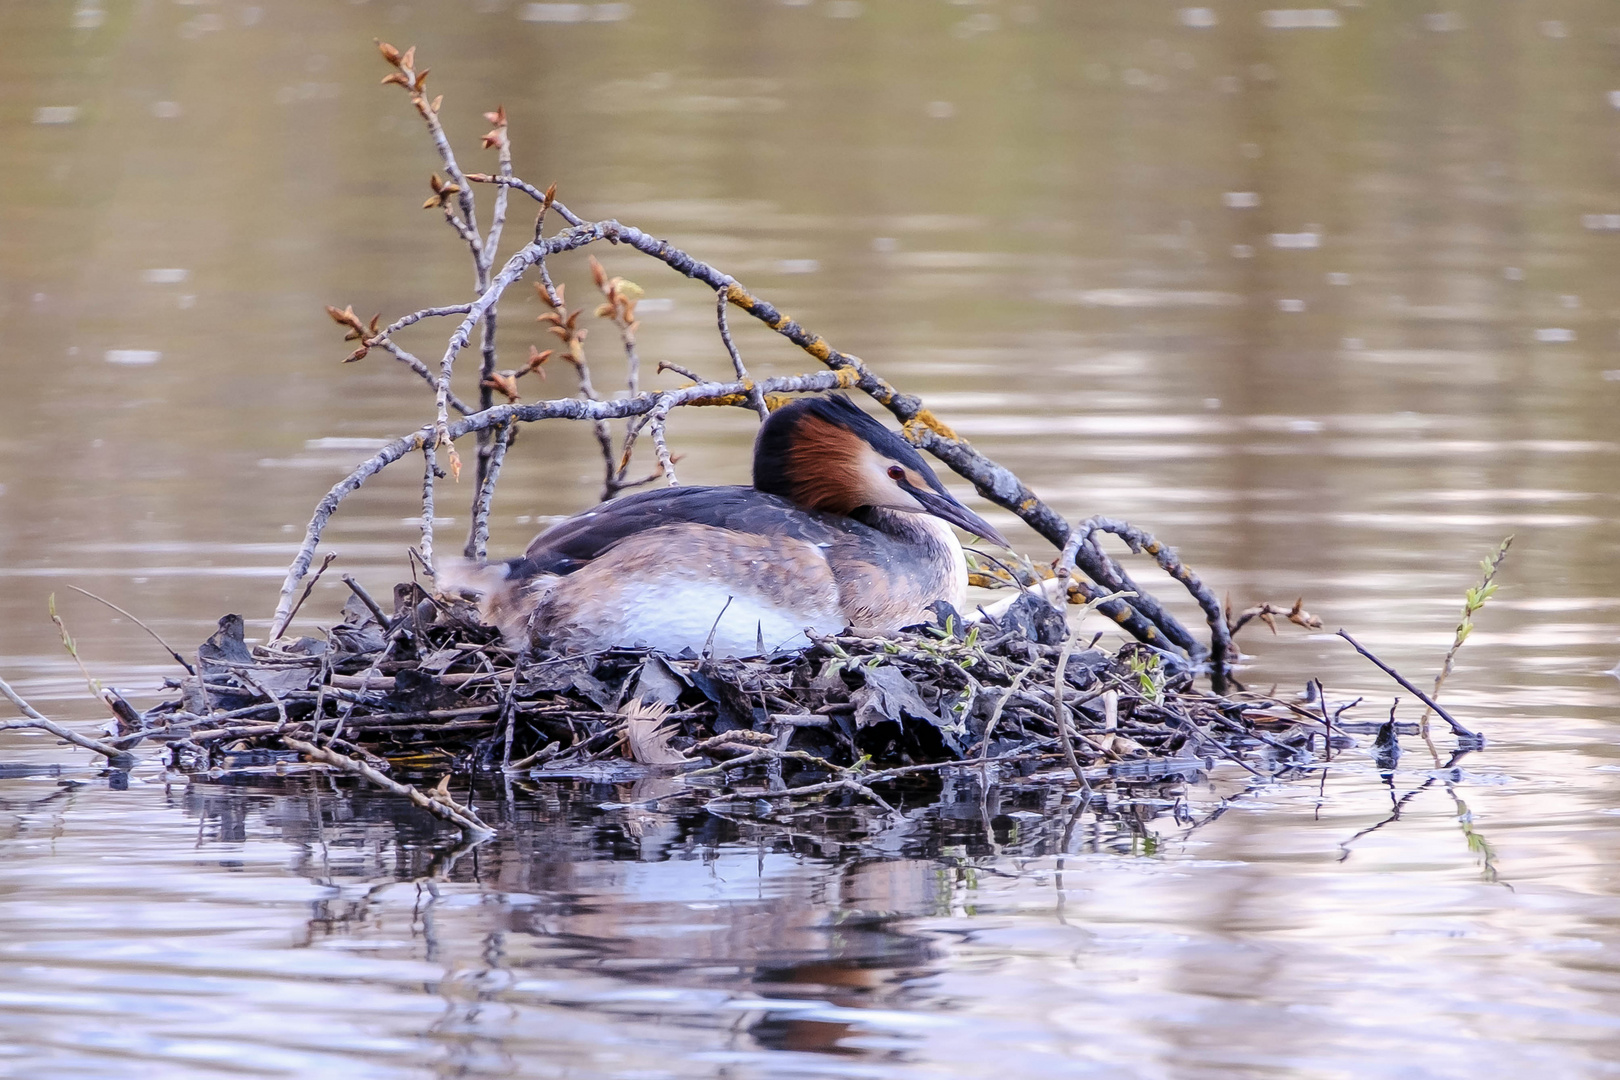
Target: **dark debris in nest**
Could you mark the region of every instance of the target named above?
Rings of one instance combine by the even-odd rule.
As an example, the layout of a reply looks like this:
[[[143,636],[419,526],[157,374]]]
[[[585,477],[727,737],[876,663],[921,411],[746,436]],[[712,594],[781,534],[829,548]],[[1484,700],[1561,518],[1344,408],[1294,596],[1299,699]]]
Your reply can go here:
[[[860,796],[887,808],[881,786],[962,767],[1002,781],[1059,784],[1188,776],[1223,760],[1266,775],[1306,764],[1331,744],[1344,744],[1340,717],[1324,717],[1319,703],[1200,691],[1192,667],[1173,655],[1131,642],[1112,653],[1069,640],[1064,615],[1031,593],[1022,597],[999,619],[968,623],[942,603],[935,620],[888,638],[825,637],[805,649],[752,659],[657,655],[640,649],[587,655],[527,654],[505,647],[469,606],[427,596],[416,585],[400,585],[391,616],[358,587],[328,635],[249,646],[240,616],[227,616],[199,651],[200,675],[170,681],[178,696],[123,724],[118,743],[166,742],[175,766],[194,771],[258,766],[295,767],[302,757],[378,779],[402,769],[420,775],[485,770],[544,777],[682,777],[720,799]],[[477,817],[454,803],[442,784],[422,805],[465,827]],[[1071,763],[1053,706],[1060,665]]]

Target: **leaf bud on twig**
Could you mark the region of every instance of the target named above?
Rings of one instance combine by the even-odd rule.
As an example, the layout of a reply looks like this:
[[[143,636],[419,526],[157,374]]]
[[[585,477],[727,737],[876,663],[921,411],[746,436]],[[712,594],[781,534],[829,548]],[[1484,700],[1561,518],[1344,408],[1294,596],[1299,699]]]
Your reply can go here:
[[[382,56],[390,65],[397,67],[401,65],[401,54],[398,49],[388,43],[377,41],[377,45]]]
[[[550,306],[564,310],[564,298],[565,284],[557,284],[554,289],[554,296],[545,289],[542,284],[537,283],[534,287],[539,298]],[[546,321],[546,315],[537,317],[542,321]]]
[[[429,185],[435,195],[424,202],[423,209],[445,206],[449,198],[461,190],[457,184],[443,180],[435,172],[430,176]]]
[[[508,372],[495,372],[489,377],[481,381],[480,385],[497,391],[505,395],[510,403],[517,403],[520,399],[514,375]]]

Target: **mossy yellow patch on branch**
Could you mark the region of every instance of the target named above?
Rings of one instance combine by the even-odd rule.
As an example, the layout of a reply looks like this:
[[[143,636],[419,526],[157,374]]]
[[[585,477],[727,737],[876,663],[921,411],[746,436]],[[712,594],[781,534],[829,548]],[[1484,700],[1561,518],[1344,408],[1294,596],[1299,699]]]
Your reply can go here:
[[[823,337],[817,336],[804,346],[805,351],[820,361],[827,362],[832,355],[833,350]]]
[[[950,427],[940,420],[929,410],[921,407],[907,423],[908,427],[915,425],[956,443],[962,443],[961,439]],[[893,395],[891,390],[889,395],[892,400]]]

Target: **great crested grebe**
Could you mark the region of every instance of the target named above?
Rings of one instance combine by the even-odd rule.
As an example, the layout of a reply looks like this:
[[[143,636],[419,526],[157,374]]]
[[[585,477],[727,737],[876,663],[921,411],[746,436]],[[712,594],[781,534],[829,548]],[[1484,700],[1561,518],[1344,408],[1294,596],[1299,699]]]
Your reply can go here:
[[[805,632],[882,634],[928,619],[930,605],[941,599],[960,609],[965,603],[966,567],[952,524],[1004,547],[1006,542],[995,529],[952,497],[914,448],[841,395],[802,398],[777,409],[761,425],[754,448],[753,485],[672,487],[623,497],[558,523],[535,538],[521,558],[482,567],[444,567],[440,588],[477,595],[482,616],[514,646],[534,644],[577,653],[617,647],[645,647],[663,652],[747,656],[805,645]]]

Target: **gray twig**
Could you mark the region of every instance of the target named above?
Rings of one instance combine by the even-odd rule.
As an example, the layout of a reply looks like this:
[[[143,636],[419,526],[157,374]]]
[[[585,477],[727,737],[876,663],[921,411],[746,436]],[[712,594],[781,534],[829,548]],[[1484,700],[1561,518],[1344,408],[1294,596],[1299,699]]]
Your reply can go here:
[[[505,456],[515,431],[515,425],[507,422],[494,430],[491,451],[473,508],[473,520],[465,556],[481,562],[486,558],[489,533],[489,519],[496,485]]]
[[[40,729],[73,744],[93,751],[105,757],[114,769],[129,770],[137,762],[134,756],[105,742],[80,735],[56,723],[36,710],[7,683],[0,678],[0,696],[6,697],[23,713],[27,720],[0,722],[0,730],[29,729]]]
[[[694,370],[669,361],[660,361],[657,370],[661,373],[665,371],[673,371],[679,374],[695,383],[701,383],[706,380]]]
[[[321,565],[315,573],[296,603],[292,607],[287,617],[287,622],[290,623],[307,600],[328,568],[338,557],[338,552],[328,552]],[[182,661],[190,670],[191,664]],[[194,668],[191,673],[195,674]]]
[[[82,588],[69,584],[69,588],[98,602],[129,619],[148,634],[193,676],[197,673],[195,667],[180,654],[149,626],[140,619],[121,607],[98,595]]]
[[[422,490],[422,511],[420,529],[421,538],[420,553],[424,570],[430,576],[434,576],[433,557],[433,521],[435,514],[435,480],[441,475],[432,443],[424,441],[422,448],[424,467]]]
[[[436,379],[424,362],[392,341],[384,339],[371,342],[373,347],[380,348],[388,352],[407,366],[431,386],[436,388]],[[452,392],[448,399],[450,406],[463,415],[468,415],[475,411]]]
[[[651,392],[612,401],[589,401],[573,397],[538,402],[499,405],[454,422],[447,431],[451,440],[508,422],[529,423],[547,419],[595,420],[620,418],[648,413],[664,396],[674,397],[676,405],[729,405],[746,403],[745,386],[735,383],[701,383],[664,392]],[[326,525],[346,497],[387,466],[422,448],[426,440],[434,437],[436,425],[429,424],[386,445],[332,487],[317,506],[306,529],[304,540],[284,579],[270,634],[272,641],[284,632],[297,587],[306,575]],[[835,389],[844,383],[838,372],[821,372],[761,380],[760,386],[768,392],[815,392]]]
[[[554,209],[571,225],[580,226],[585,222],[553,197],[548,198],[547,193],[541,191],[529,183],[509,175],[493,176],[486,174],[474,173],[467,176],[472,182],[494,184],[509,188],[517,189],[542,204],[542,214],[547,209]]]
[[[342,580],[354,594],[367,608],[378,623],[380,629],[386,633],[392,628],[392,620],[386,615],[377,601],[352,575],[344,574]]]
[[[725,286],[716,290],[717,300],[717,323],[719,334],[731,359],[737,379],[749,387],[749,395],[752,405],[762,420],[768,417],[769,411],[762,394],[750,379],[739,352],[733,341],[728,324],[727,311],[730,302],[729,287],[736,283],[728,279]]]
[[[1069,726],[1068,708],[1063,698],[1066,685],[1066,666],[1075,641],[1075,634],[1071,629],[1066,635],[1055,665],[1054,684],[1054,716],[1065,760],[1081,785],[1089,791],[1089,784],[1074,752]]]
[[[1400,685],[1406,689],[1447,722],[1454,734],[1469,741],[1479,741],[1481,737],[1460,723],[1432,698],[1401,675],[1394,669],[1364,647],[1345,630],[1340,629],[1336,633],[1352,645],[1357,651]]]
[[[674,459],[668,446],[665,431],[665,425],[669,412],[676,402],[674,394],[664,394],[648,415],[648,425],[660,468],[670,487],[678,486],[679,482],[674,469]]]

